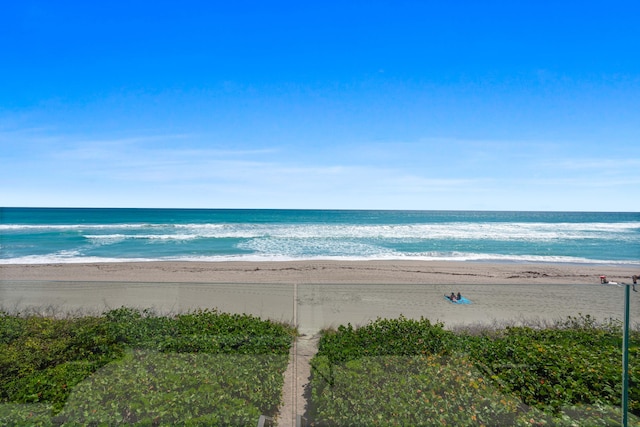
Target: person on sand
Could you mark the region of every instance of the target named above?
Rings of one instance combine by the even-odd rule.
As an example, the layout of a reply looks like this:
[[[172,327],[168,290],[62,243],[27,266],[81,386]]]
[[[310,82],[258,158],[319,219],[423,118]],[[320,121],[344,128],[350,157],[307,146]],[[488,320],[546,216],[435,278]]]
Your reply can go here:
[[[456,297],[457,301],[460,301],[462,298],[461,294],[462,293],[458,292]]]
[[[608,280],[606,277],[607,276],[600,276],[601,284],[605,284],[618,285],[618,282],[613,281],[613,282]]]
[[[637,292],[636,287],[635,287],[637,283],[638,278],[640,278],[640,275],[633,275],[632,278],[633,283],[632,286],[633,291]]]
[[[456,300],[456,296],[453,291],[450,296],[448,298],[453,302],[457,301]]]

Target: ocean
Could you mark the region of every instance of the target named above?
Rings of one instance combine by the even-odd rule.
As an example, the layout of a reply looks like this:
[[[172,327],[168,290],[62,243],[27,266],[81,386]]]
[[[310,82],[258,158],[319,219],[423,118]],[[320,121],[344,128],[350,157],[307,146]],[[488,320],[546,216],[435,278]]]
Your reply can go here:
[[[82,208],[0,208],[0,264],[154,261],[275,261],[324,259],[341,260],[417,260],[566,263],[640,265],[640,213],[562,212],[417,211],[382,210],[257,210],[215,209],[104,209]]]

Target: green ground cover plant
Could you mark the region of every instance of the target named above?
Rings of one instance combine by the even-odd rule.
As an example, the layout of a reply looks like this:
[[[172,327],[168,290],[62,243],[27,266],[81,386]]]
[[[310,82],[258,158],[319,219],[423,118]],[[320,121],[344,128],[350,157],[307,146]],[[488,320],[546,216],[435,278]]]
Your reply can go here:
[[[122,423],[145,425],[174,425],[178,419],[196,425],[235,425],[249,419],[256,421],[260,414],[273,414],[280,402],[284,371],[288,362],[290,345],[295,334],[294,328],[246,315],[229,314],[206,310],[174,315],[158,316],[148,309],[143,311],[122,307],[97,316],[58,318],[0,313],[0,425],[112,425]]]
[[[319,345],[319,351],[312,361],[311,400],[309,418],[316,425],[550,425],[564,426],[581,425],[598,426],[619,425],[621,417],[619,409],[621,389],[621,331],[619,323],[611,321],[599,323],[587,315],[540,327],[527,326],[460,330],[455,332],[445,330],[444,325],[426,320],[394,319],[380,319],[360,328],[349,325],[325,331]],[[631,425],[639,425],[640,334],[634,330],[631,342],[630,409],[632,413]]]
[[[515,395],[526,404],[557,414],[566,406],[582,404],[603,404],[620,406],[622,389],[621,378],[621,361],[622,333],[620,325],[614,322],[596,324],[590,316],[580,318],[572,318],[552,328],[540,329],[524,326],[507,328],[499,332],[498,336],[486,336],[474,337],[470,340],[469,353],[479,367],[506,391]],[[629,411],[640,417],[640,334],[634,331],[630,345],[630,393]]]
[[[289,358],[281,355],[214,354],[200,353],[162,353],[145,350],[137,350],[128,353],[123,360],[110,364],[76,386],[63,410],[53,421],[69,425],[83,426],[92,423],[107,425],[137,424],[142,425],[255,425],[260,415],[276,411],[283,384],[282,376]]]

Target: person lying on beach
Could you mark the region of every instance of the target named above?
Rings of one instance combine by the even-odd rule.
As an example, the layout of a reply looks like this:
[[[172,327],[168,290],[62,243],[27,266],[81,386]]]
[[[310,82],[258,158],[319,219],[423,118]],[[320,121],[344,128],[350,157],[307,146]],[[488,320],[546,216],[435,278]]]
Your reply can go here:
[[[457,304],[471,304],[471,301],[463,297],[459,291],[456,295],[453,291],[450,295],[445,294],[444,297],[452,303]]]

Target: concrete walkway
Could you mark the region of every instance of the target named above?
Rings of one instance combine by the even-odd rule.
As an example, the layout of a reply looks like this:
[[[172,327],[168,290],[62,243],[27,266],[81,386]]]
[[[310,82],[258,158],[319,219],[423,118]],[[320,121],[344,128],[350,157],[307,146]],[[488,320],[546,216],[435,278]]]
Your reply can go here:
[[[298,416],[304,416],[307,409],[307,387],[310,379],[311,371],[309,362],[316,353],[319,339],[319,333],[311,335],[303,335],[298,337],[295,341],[290,353],[290,362],[285,375],[283,395],[283,405],[280,409],[276,424],[280,427],[296,427],[296,421]]]
[[[298,416],[304,416],[307,410],[307,390],[311,374],[310,361],[316,353],[320,336],[317,322],[311,322],[306,318],[311,314],[315,318],[315,309],[298,310],[302,299],[298,292],[298,286],[296,283],[293,288],[293,322],[297,326],[299,335],[295,340],[290,352],[290,360],[284,379],[283,402],[276,420],[278,427],[297,427]]]

